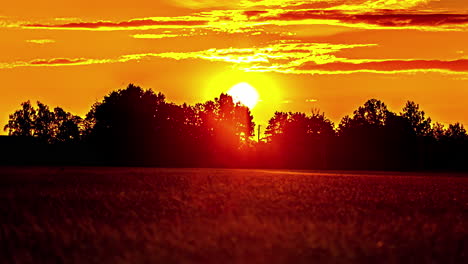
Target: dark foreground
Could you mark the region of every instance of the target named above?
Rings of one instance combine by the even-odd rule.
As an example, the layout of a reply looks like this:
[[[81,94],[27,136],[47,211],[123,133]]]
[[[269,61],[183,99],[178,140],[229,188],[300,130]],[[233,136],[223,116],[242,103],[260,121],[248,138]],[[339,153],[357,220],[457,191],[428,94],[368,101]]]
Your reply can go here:
[[[334,173],[251,170],[205,169],[96,168],[0,168],[0,263],[468,263],[468,178],[462,175],[377,173]]]

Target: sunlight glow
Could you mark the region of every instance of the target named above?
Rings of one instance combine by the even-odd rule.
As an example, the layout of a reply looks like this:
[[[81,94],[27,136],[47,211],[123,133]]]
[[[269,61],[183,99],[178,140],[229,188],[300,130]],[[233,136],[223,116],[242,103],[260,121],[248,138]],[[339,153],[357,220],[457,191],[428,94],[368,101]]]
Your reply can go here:
[[[242,82],[231,87],[227,94],[232,96],[235,102],[239,102],[244,105],[250,108],[251,109],[258,103],[259,99],[259,95],[256,89],[249,84],[245,82]]]

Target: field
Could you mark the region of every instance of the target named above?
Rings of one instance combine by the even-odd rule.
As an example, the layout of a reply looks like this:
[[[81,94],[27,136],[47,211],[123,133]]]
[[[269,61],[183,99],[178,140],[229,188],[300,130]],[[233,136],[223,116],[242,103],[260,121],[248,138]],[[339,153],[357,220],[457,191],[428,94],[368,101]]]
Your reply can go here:
[[[468,263],[468,176],[459,174],[434,174],[252,170],[218,169],[166,169],[148,168],[0,167],[0,263]]]

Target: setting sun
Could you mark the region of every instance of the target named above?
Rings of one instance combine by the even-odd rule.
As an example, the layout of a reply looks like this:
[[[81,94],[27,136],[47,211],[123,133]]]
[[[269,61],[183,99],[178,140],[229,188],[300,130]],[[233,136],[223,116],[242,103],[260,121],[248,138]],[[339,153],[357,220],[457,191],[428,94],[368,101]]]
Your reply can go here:
[[[235,102],[239,102],[244,105],[250,108],[251,109],[258,103],[259,99],[259,95],[256,89],[249,84],[244,82],[232,86],[227,93],[227,94],[232,96]]]

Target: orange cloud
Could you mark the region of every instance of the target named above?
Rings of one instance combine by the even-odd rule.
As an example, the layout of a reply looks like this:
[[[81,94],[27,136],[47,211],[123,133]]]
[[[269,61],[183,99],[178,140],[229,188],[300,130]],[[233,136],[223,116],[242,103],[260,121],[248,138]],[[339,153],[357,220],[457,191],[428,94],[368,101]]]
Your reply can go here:
[[[250,8],[254,8],[277,7],[290,8],[294,7],[299,8],[328,8],[333,7],[361,9],[405,9],[423,5],[435,0],[243,0],[239,1],[229,0],[222,1],[212,0],[172,0],[178,5],[195,9],[229,7],[233,8],[237,7]]]
[[[368,47],[375,46],[375,44],[340,44],[318,43],[305,43],[284,42],[276,44],[270,45],[264,47],[242,48],[216,49],[211,49],[203,51],[189,52],[170,52],[157,54],[158,57],[177,59],[201,59],[213,61],[221,61],[239,64],[246,64],[261,63],[276,65],[294,64],[297,65],[307,61],[313,61],[317,63],[325,63],[335,61],[336,57],[330,54],[341,50],[360,47]]]
[[[21,27],[32,29],[90,30],[140,30],[170,28],[181,28],[185,29],[202,28],[213,31],[236,32],[243,32],[269,25],[285,26],[290,25],[329,25],[370,29],[412,29],[430,31],[468,31],[468,13],[459,11],[450,13],[433,10],[420,10],[411,8],[429,2],[425,0],[371,0],[365,1],[361,0],[345,1],[311,1],[266,0],[264,1],[249,1],[243,2],[243,6],[254,6],[245,10],[241,9],[225,10],[220,9],[196,13],[186,16],[138,18],[125,21],[104,21],[56,23],[23,23]],[[258,5],[270,6],[270,8],[252,8]],[[310,7],[310,3],[321,6]],[[271,6],[281,6],[278,8],[271,8]],[[303,7],[307,2],[308,8]]]
[[[405,9],[412,8],[430,3],[435,0],[244,0],[240,4],[245,7],[277,7],[290,8],[294,7],[299,8],[322,8],[348,10],[396,9]]]
[[[61,24],[25,24],[21,27],[28,28],[57,29],[96,30],[139,30],[143,29],[188,27],[201,26],[206,25],[208,21],[193,17],[163,17],[159,18],[137,19],[127,21],[117,22],[102,21],[92,22],[77,22]]]
[[[221,1],[217,0],[172,0],[173,3],[177,5],[194,9],[214,8],[227,7],[235,7],[239,5],[239,1],[235,0],[225,0]]]
[[[400,13],[392,11],[378,11],[371,13],[360,13],[348,12],[341,10],[296,10],[280,11],[276,10],[267,12],[254,12],[250,11],[245,13],[251,21],[264,22],[270,24],[286,25],[303,24],[330,24],[370,29],[374,28],[401,29],[415,29],[432,31],[451,30],[468,30],[468,14],[419,13]]]
[[[188,34],[171,34],[164,33],[160,34],[134,34],[130,36],[137,39],[154,39],[171,38],[184,36],[188,36]]]
[[[396,60],[354,61],[350,60],[349,62],[333,62],[325,64],[318,64],[311,62],[305,63],[295,68],[299,73],[307,72],[311,73],[318,72],[332,72],[345,73],[364,72],[387,73],[418,72],[444,72],[463,73],[468,74],[468,59],[460,59],[458,60],[452,60],[448,61],[438,60]]]
[[[203,51],[193,52],[171,52],[167,53],[139,55],[141,58],[151,56],[155,57],[170,58],[179,60],[184,59],[199,59],[213,61],[221,61],[234,64],[239,69],[249,72],[275,72],[289,74],[346,74],[363,72],[389,74],[404,73],[429,72],[438,72],[452,74],[468,74],[468,59],[450,60],[401,60],[389,59],[383,60],[361,59],[350,59],[337,57],[333,54],[343,49],[360,48],[365,48],[375,46],[375,44],[353,44],[305,43],[284,42],[263,47],[238,49],[234,48],[226,49],[211,49]]]
[[[261,47],[217,49],[212,49],[190,52],[175,52],[128,54],[113,58],[94,59],[90,58],[67,58],[37,59],[24,62],[0,63],[0,69],[22,67],[55,66],[71,66],[110,63],[122,63],[133,61],[156,59],[197,60],[204,60],[231,63],[238,69],[248,72],[275,72],[287,74],[348,74],[361,72],[387,74],[429,72],[436,72],[459,75],[468,75],[468,59],[448,60],[426,60],[410,59],[406,60],[388,59],[351,59],[338,57],[334,54],[344,49],[365,48],[376,46],[375,44],[344,44],[283,42]]]
[[[76,64],[80,64],[89,60],[83,58],[73,59],[59,58],[55,58],[53,59],[48,59],[50,60],[42,59],[38,59],[30,61],[29,64],[34,65],[57,65]]]
[[[51,59],[36,59],[29,61],[20,61],[9,63],[0,63],[0,69],[7,69],[21,67],[28,67],[61,66],[71,66],[82,65],[99,64],[113,62],[115,61],[108,59],[98,59],[76,58],[53,58]]]

